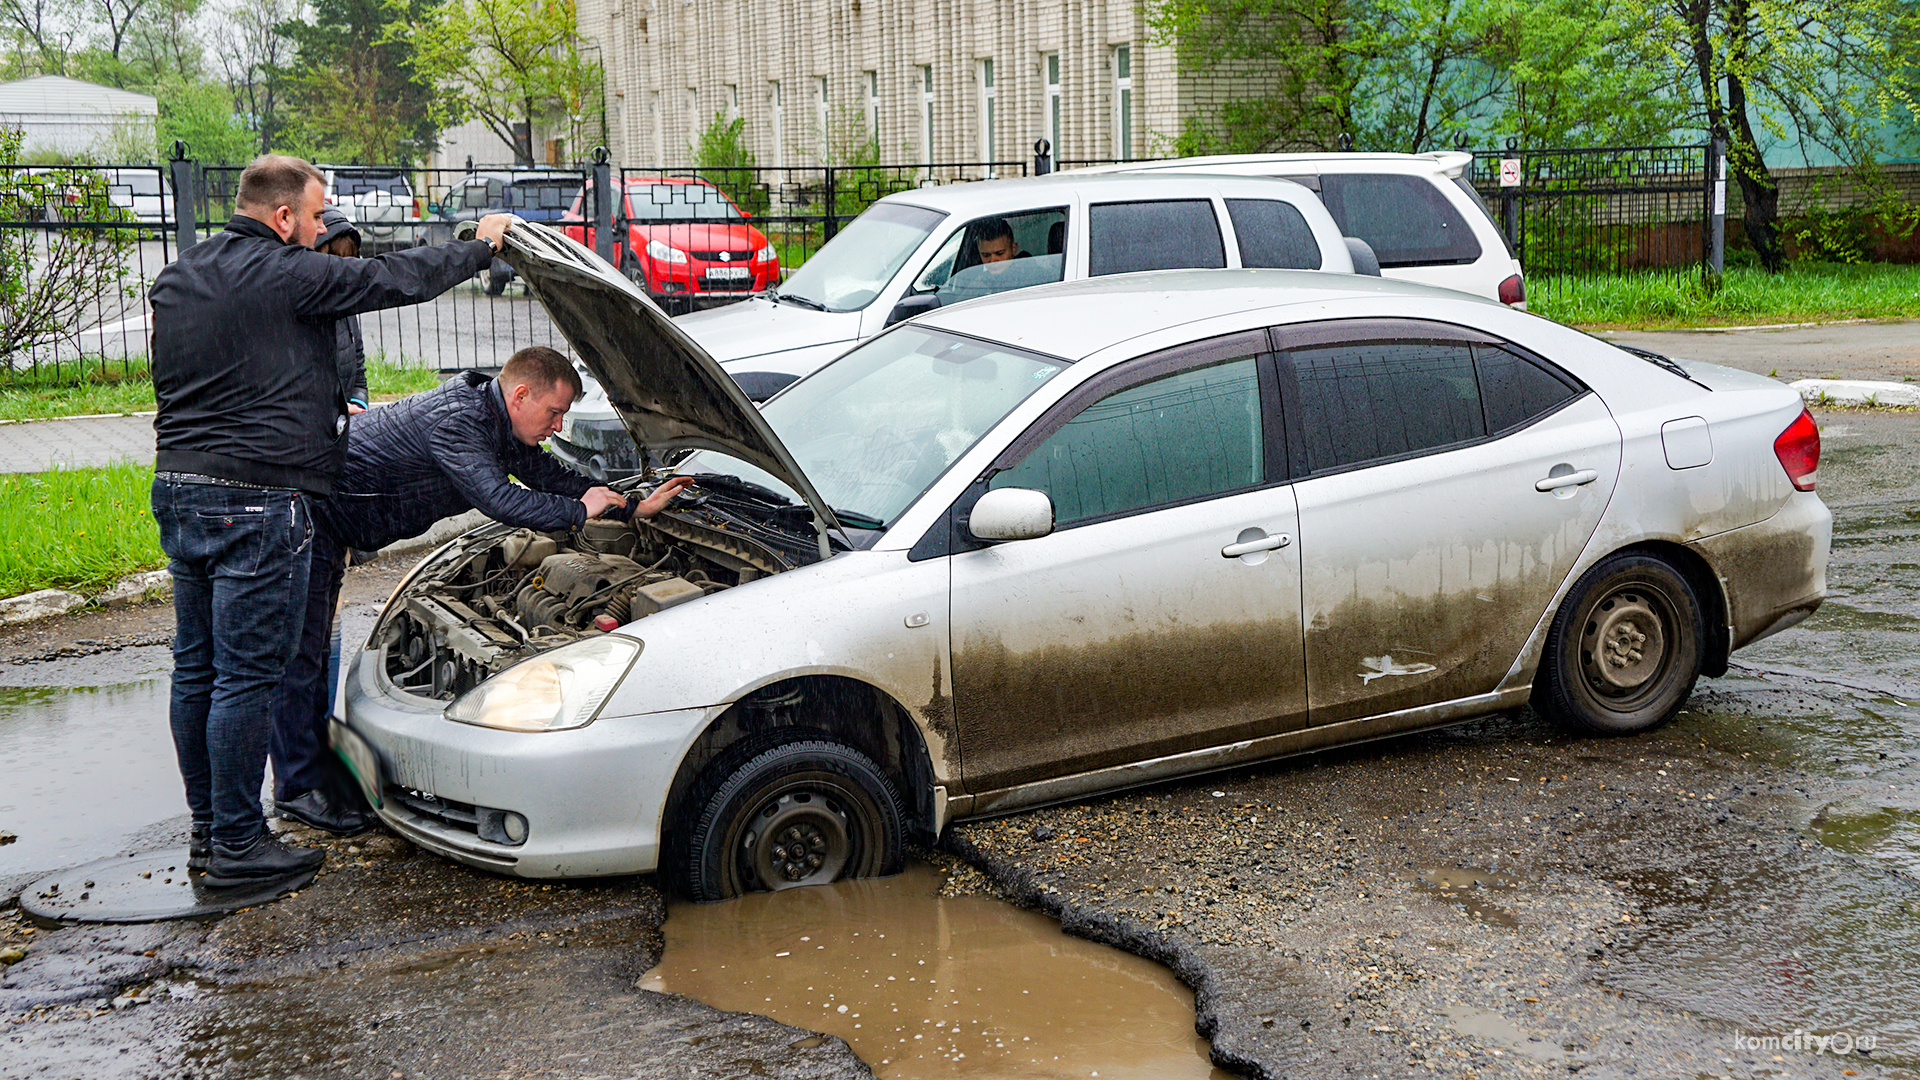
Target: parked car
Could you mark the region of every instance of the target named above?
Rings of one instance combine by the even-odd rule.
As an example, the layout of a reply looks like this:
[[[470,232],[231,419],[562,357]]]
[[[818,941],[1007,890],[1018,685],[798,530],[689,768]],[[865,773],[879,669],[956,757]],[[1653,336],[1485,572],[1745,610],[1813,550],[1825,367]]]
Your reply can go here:
[[[493,213],[508,212],[532,222],[549,223],[562,219],[578,198],[584,180],[579,174],[549,170],[494,170],[468,173],[453,183],[442,198],[427,205],[434,219],[424,230],[425,243],[440,244],[453,239],[458,224]],[[490,295],[500,295],[514,276],[511,266],[498,257],[492,261],[485,289]]]
[[[626,177],[624,199],[616,211],[615,226],[625,241],[614,245],[614,264],[655,297],[694,299],[737,296],[764,291],[780,281],[780,259],[767,237],[748,222],[748,215],[714,184],[694,177]],[[585,223],[584,196],[575,199],[566,218],[582,224],[567,227],[567,235],[591,247],[595,230]]]
[[[906,836],[931,841],[951,822],[1465,720],[1525,705],[1589,733],[1645,732],[1676,715],[1700,675],[1724,672],[1729,653],[1806,618],[1823,600],[1832,517],[1815,492],[1820,437],[1794,390],[1753,374],[1627,352],[1561,325],[1455,292],[1367,277],[1267,270],[1177,271],[1066,281],[929,312],[866,341],[756,409],[701,346],[602,261],[552,230],[513,228],[507,256],[620,407],[633,439],[699,481],[657,517],[548,534],[490,524],[449,542],[406,576],[351,659],[332,734],[385,823],[420,846],[476,867],[537,879],[664,871],[701,899],[894,871]],[[658,475],[619,485],[639,496]]]
[[[1524,278],[1520,263],[1479,194],[1464,176],[1474,156],[1463,151],[1439,151],[1419,154],[1365,153],[1237,155],[1175,159],[1077,170],[1073,175],[1107,172],[1148,173],[1167,171],[1284,177],[1305,185],[1319,196],[1345,235],[1363,238],[1375,253],[1384,276],[1470,292],[1519,307],[1525,307]]]
[[[1353,273],[1355,258],[1333,219],[1309,190],[1287,181],[1219,176],[1059,176],[915,189],[878,200],[773,291],[751,301],[682,316],[678,323],[758,400],[901,319],[992,291],[1151,269],[1203,267],[1281,267]],[[642,467],[617,416],[596,384],[572,410],[554,452],[598,476],[617,476]],[[978,243],[981,229],[996,219],[1010,226],[1021,260],[982,266]]]
[[[157,168],[128,167],[102,169],[108,199],[140,222],[157,224],[173,219],[174,199],[172,185]]]
[[[411,182],[404,170],[392,167],[341,165],[319,165],[326,179],[325,201],[353,219],[361,236],[363,254],[372,254],[382,249],[411,246],[418,242],[419,211]]]

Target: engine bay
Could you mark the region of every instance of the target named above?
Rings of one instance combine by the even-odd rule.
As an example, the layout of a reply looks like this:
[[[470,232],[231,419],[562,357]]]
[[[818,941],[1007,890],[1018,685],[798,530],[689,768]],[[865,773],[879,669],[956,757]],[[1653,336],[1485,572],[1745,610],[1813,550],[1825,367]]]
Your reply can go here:
[[[396,690],[447,702],[517,661],[592,634],[603,633],[649,615],[819,559],[810,515],[767,490],[729,478],[704,477],[654,518],[632,520],[593,519],[568,532],[549,533],[491,523],[468,533],[425,561],[388,606],[368,645],[383,654],[383,671]],[[624,483],[630,498],[639,484]]]

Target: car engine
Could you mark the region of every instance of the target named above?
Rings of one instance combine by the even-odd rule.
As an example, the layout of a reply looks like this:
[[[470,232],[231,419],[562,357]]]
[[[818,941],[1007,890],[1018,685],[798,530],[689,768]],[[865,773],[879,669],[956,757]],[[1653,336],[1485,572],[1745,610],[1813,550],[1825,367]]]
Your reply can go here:
[[[494,524],[469,532],[424,562],[389,604],[368,645],[384,654],[382,670],[398,691],[449,701],[515,662],[591,634],[602,633],[666,609],[818,559],[809,514],[764,489],[728,478],[702,478],[701,484],[654,518],[634,521],[592,520],[567,533],[543,533]]]

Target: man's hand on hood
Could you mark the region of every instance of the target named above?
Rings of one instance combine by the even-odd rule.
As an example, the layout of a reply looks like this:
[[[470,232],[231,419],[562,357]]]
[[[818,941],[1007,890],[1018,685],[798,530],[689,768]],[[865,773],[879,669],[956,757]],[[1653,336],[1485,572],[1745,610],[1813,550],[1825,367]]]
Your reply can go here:
[[[516,215],[505,213],[487,214],[479,219],[475,239],[492,241],[496,251],[502,246],[505,234],[512,223],[517,220]]]

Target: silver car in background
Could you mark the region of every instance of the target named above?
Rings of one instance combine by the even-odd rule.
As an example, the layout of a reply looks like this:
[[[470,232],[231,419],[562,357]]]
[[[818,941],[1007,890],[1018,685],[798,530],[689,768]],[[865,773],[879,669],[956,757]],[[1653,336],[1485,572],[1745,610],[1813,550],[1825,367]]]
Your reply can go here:
[[[1794,390],[1749,373],[1631,353],[1555,323],[1463,294],[1374,278],[1271,270],[1157,272],[1033,287],[933,311],[881,333],[755,409],[721,368],[616,270],[557,232],[517,225],[505,252],[617,407],[633,439],[699,482],[657,518],[544,535],[493,524],[428,556],[397,589],[347,671],[333,738],[387,824],[419,845],[470,865],[532,878],[666,871],[678,888],[703,899],[893,871],[908,837],[935,838],[949,822],[1462,721],[1524,705],[1588,733],[1643,732],[1675,716],[1700,675],[1724,672],[1730,652],[1803,619],[1822,602],[1832,517],[1815,492],[1820,438]]]

